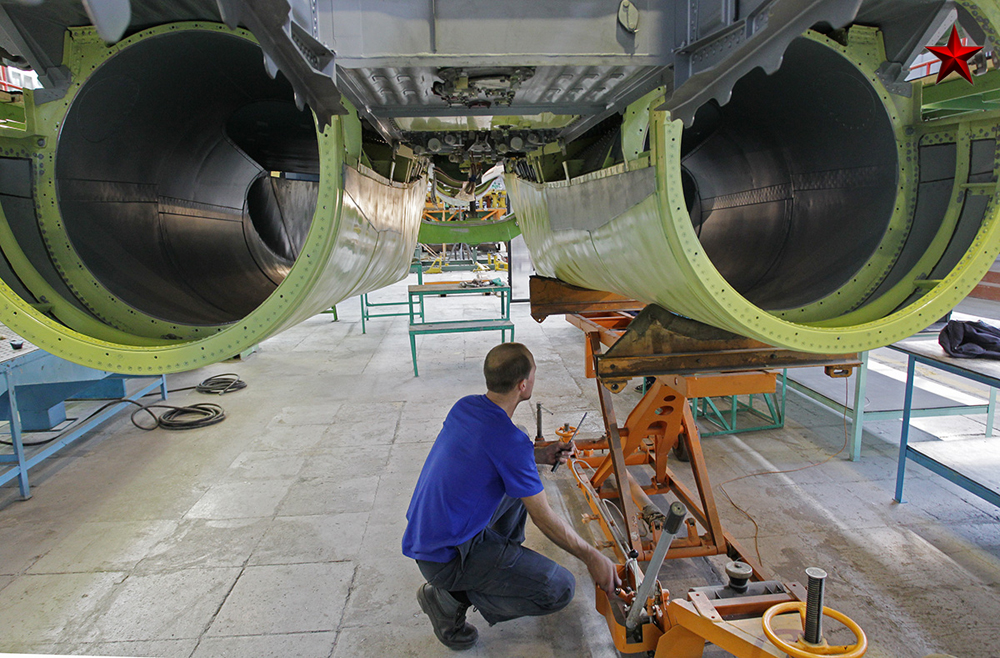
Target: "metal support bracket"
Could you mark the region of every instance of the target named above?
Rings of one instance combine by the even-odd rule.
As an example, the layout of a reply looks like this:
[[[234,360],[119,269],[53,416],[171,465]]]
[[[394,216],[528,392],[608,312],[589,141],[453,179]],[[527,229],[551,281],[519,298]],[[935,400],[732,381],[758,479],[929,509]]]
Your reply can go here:
[[[646,304],[615,293],[582,288],[554,279],[532,275],[529,280],[531,315],[537,322],[541,322],[551,315],[568,314],[596,311],[640,311]]]
[[[890,28],[884,36],[887,61],[883,63],[876,73],[880,79],[892,92],[909,97],[912,92],[911,84],[905,82],[911,66],[927,45],[937,43],[949,28],[958,18],[958,12],[955,2],[949,0],[943,3],[931,14],[921,7],[915,7],[912,16],[900,21],[906,24],[906,29]],[[908,38],[903,39],[901,34],[906,34]]]
[[[697,109],[713,98],[722,106],[729,101],[733,87],[737,81],[759,65],[770,74],[779,68],[785,51],[790,43],[814,25],[824,22],[835,28],[843,27],[853,20],[861,4],[861,0],[773,0],[760,5],[741,20],[725,25],[704,36],[697,31],[697,15],[692,20],[690,15],[701,3],[677,3],[678,10],[689,14],[676,18],[676,25],[690,25],[686,39],[698,39],[688,42],[685,38],[675,51],[674,92],[665,103],[655,109],[669,111],[674,118],[682,119],[686,127],[691,127]]]
[[[39,44],[38,40],[26,37],[21,28],[10,16],[4,8],[0,5],[0,47],[24,59],[36,73],[44,88],[34,90],[34,101],[36,105],[60,99],[66,94],[71,80],[70,70],[58,63],[62,53],[49,52]]]
[[[245,25],[257,38],[264,53],[265,68],[272,77],[280,70],[289,80],[295,92],[295,101],[300,110],[307,104],[316,115],[320,126],[326,126],[334,115],[348,114],[336,85],[335,53],[314,37],[312,30],[301,26],[292,16],[292,9],[287,0],[262,0],[252,3],[245,3],[238,0],[216,0],[225,24],[234,29],[240,24]]]

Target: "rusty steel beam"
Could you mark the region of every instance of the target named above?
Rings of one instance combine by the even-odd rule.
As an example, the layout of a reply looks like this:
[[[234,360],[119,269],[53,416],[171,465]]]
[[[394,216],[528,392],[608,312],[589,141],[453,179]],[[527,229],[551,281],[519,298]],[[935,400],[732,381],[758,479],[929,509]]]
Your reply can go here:
[[[646,304],[619,294],[583,288],[571,285],[557,279],[533,276],[529,279],[529,291],[531,303],[531,315],[536,321],[541,322],[550,315],[581,313],[595,311],[640,311]]]

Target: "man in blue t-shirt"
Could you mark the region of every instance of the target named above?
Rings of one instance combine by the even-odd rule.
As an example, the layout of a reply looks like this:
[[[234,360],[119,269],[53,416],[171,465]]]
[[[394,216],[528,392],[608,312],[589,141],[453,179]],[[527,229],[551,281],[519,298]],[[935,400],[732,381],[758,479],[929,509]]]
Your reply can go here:
[[[463,397],[452,407],[422,469],[407,514],[408,524],[402,541],[403,554],[415,559],[426,581],[416,595],[422,610],[430,617],[436,637],[450,649],[468,649],[476,643],[479,632],[465,620],[468,607],[474,604],[490,625],[523,616],[548,614],[562,609],[573,599],[575,576],[555,562],[522,546],[527,517],[552,541],[584,562],[598,586],[611,594],[620,583],[614,563],[578,535],[572,527],[550,509],[536,465],[564,463],[573,446],[556,442],[536,451],[530,438],[510,420],[518,404],[531,398],[536,368],[530,351],[520,343],[504,343],[490,350],[484,364],[487,394]]]

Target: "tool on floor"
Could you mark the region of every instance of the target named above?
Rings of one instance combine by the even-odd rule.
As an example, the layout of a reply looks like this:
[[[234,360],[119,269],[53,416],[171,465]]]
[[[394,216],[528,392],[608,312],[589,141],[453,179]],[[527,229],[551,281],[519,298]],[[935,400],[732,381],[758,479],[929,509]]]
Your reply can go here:
[[[578,432],[587,416],[588,412],[585,412],[582,417],[581,420],[576,427],[572,429],[572,433],[568,437],[564,439],[563,435],[560,434],[560,442],[565,443],[570,443]],[[553,465],[550,472],[555,472],[559,466],[559,462],[557,461]],[[563,429],[565,431],[569,429],[566,425]]]

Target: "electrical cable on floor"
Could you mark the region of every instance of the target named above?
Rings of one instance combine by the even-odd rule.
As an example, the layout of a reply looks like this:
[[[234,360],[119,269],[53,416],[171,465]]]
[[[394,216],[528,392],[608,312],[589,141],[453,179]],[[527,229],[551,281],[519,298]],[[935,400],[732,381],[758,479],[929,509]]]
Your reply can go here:
[[[151,431],[159,427],[168,430],[182,430],[202,428],[221,422],[226,416],[225,412],[219,405],[212,403],[198,403],[183,407],[161,404],[142,405],[130,400],[120,400],[124,402],[129,402],[140,407],[131,414],[130,419],[134,426],[142,430]],[[154,420],[153,426],[143,425],[136,421],[136,416],[144,411]],[[168,409],[158,417],[150,409]]]
[[[42,445],[58,440],[72,427],[83,423],[92,418],[111,406],[123,403],[133,404],[139,407],[131,414],[130,419],[134,426],[145,431],[150,431],[160,428],[171,430],[197,429],[219,423],[227,416],[220,405],[212,403],[198,403],[182,407],[164,404],[145,404],[126,398],[118,398],[110,400],[84,418],[78,420],[57,435],[40,441],[28,442],[22,441],[22,447],[30,447]],[[234,373],[226,373],[210,377],[197,385],[168,391],[170,393],[193,389],[205,393],[221,395],[246,388],[247,384]],[[148,414],[154,421],[152,426],[140,424],[135,417],[142,412]],[[168,410],[158,416],[150,409],[164,409]],[[1,445],[13,445],[13,441],[0,439]],[[155,391],[146,395],[159,395]]]
[[[222,395],[226,393],[237,391],[246,388],[247,384],[239,378],[238,374],[234,373],[226,373],[210,377],[199,384],[195,388],[198,392]]]
[[[744,509],[736,504],[724,487],[724,485],[743,479],[764,475],[784,474],[797,472],[825,464],[837,457],[848,447],[849,435],[847,427],[847,406],[849,399],[849,378],[845,378],[845,403],[843,408],[844,438],[844,443],[838,451],[821,461],[793,469],[764,471],[736,477],[719,484],[719,488],[733,506],[753,523],[755,529],[754,534],[754,546],[759,566],[763,564],[759,548],[759,526],[755,519]]]
[[[202,393],[219,395],[244,389],[248,385],[234,373],[225,373],[210,377],[194,386],[190,386],[173,389],[168,389],[168,394],[190,390],[195,390]],[[160,395],[155,390],[142,397]]]

